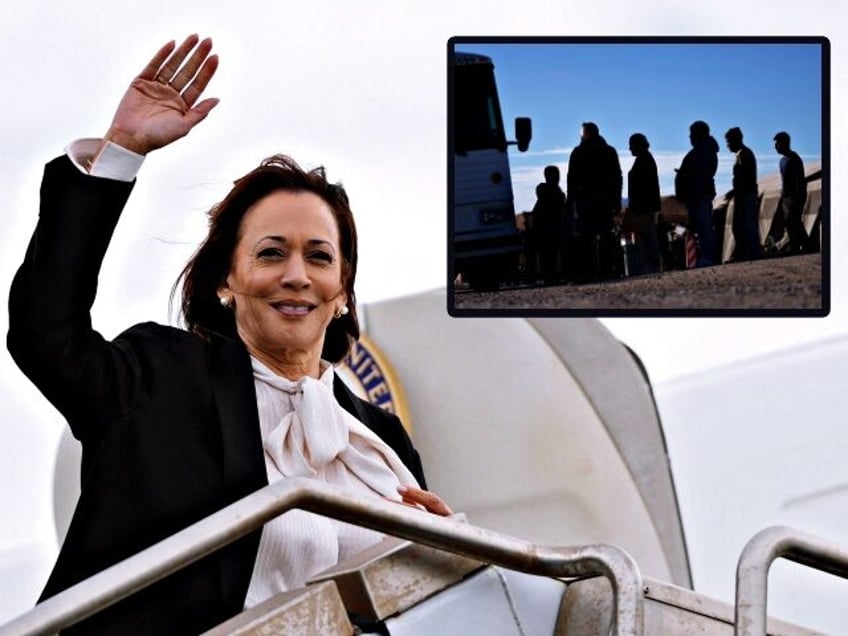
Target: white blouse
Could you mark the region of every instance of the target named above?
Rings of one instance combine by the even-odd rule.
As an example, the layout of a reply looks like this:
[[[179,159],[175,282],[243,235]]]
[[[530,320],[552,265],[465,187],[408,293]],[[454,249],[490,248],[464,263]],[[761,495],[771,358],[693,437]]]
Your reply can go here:
[[[252,358],[259,417],[269,483],[288,477],[308,477],[341,487],[358,495],[382,497],[400,501],[397,485],[418,485],[414,477],[390,447],[362,423],[340,406],[333,395],[333,366],[323,361],[320,379],[305,377],[294,382],[275,374],[257,359]],[[301,586],[314,575],[378,542],[383,536],[379,533],[295,508],[272,520],[264,525],[244,608],[250,608],[277,593]]]

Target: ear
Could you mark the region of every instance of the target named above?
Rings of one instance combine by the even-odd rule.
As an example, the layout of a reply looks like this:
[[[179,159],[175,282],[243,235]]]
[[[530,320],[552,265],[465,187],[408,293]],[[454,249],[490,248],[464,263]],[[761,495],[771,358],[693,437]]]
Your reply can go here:
[[[336,299],[342,301],[335,303],[335,307],[334,309],[332,318],[336,320],[349,313],[349,310],[347,306],[347,296],[344,292],[340,292]]]
[[[234,300],[234,295],[228,286],[225,284],[216,289],[216,293],[222,305],[226,307],[231,307]]]

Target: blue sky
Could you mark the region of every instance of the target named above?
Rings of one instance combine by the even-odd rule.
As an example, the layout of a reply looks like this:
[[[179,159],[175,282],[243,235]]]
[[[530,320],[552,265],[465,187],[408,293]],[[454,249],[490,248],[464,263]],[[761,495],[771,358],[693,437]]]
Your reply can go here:
[[[659,167],[663,194],[672,194],[673,171],[689,148],[688,125],[697,118],[708,122],[722,149],[716,182],[720,193],[730,188],[732,157],[725,145],[724,134],[731,126],[739,126],[758,158],[760,176],[777,171],[778,159],[773,147],[773,135],[781,129],[790,132],[793,147],[807,161],[819,161],[822,153],[822,45],[808,42],[758,42],[588,42],[458,43],[455,50],[481,53],[493,58],[505,124],[509,133],[515,116],[530,116],[533,121],[533,138],[529,152],[523,153],[510,149],[517,212],[533,208],[535,185],[542,180],[542,168],[551,162],[565,168],[570,150],[578,141],[582,121],[595,121],[608,142],[619,150],[623,172],[627,172],[632,160],[627,149],[628,138],[634,131],[646,134]]]

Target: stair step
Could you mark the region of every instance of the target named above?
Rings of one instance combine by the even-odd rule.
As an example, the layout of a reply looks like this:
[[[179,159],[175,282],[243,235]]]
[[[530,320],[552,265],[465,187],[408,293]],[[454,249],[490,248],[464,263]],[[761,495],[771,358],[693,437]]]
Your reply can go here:
[[[338,590],[332,580],[322,583],[278,594],[250,609],[228,620],[207,632],[202,636],[274,636],[352,636],[354,629],[348,617]]]
[[[734,636],[734,606],[680,587],[645,577],[644,582],[645,617],[644,630],[645,635],[685,636],[696,634],[707,636]],[[608,580],[598,577],[569,584],[563,599],[555,636],[608,636],[612,612],[612,590]],[[768,636],[823,636],[823,634],[770,618],[768,624]]]
[[[374,621],[379,621],[408,609],[425,599],[446,589],[485,565],[478,561],[393,537],[386,537],[379,543],[313,578],[311,582],[334,581],[348,611]]]

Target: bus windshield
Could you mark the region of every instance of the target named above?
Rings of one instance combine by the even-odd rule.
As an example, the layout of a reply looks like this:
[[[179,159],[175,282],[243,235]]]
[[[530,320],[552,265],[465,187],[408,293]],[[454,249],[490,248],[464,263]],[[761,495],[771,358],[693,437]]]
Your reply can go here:
[[[506,141],[494,78],[494,67],[490,62],[462,63],[458,54],[454,78],[454,148],[456,153],[462,154],[468,151],[490,149],[506,150]]]

